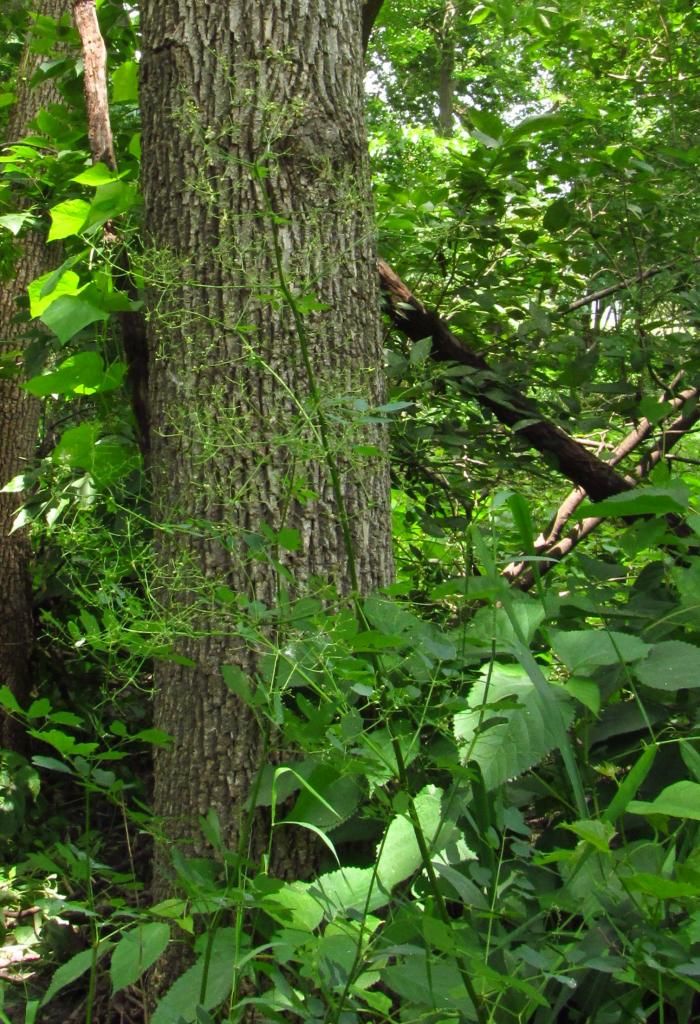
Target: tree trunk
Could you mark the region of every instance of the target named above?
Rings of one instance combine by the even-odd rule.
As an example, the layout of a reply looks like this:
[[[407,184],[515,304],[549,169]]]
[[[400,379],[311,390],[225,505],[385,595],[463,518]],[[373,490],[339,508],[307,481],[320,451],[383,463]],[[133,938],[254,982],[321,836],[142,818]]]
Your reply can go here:
[[[439,111],[438,122],[440,135],[447,138],[453,134],[454,124],[454,70],[455,58],[457,7],[455,0],[446,0],[445,4],[443,20],[438,39],[438,43],[440,56],[438,84],[438,103]]]
[[[194,837],[197,815],[216,809],[230,844],[238,842],[242,808],[263,756],[261,734],[252,712],[224,689],[220,666],[231,662],[253,673],[262,645],[241,634],[247,600],[277,607],[282,591],[297,595],[317,591],[326,602],[351,591],[366,592],[392,579],[387,461],[368,452],[368,444],[384,450],[384,431],[361,421],[363,402],[376,406],[383,398],[379,309],[362,98],[362,4],[357,0],[271,0],[263,5],[241,0],[145,0],[142,7],[143,182],[146,216],[152,435],[152,476],[160,576],[154,585],[179,636],[178,649],[193,665],[162,662],[156,672],[155,724],[175,738],[171,749],[155,755],[155,808],[171,841]],[[281,869],[303,874],[301,847],[277,853]],[[159,893],[166,892],[163,851],[157,864]],[[216,595],[236,593],[236,616]]]
[[[30,687],[30,658],[34,634],[29,573],[30,544],[25,532],[10,533],[19,502],[17,494],[0,493],[0,609],[0,684],[8,686],[21,705],[27,703]],[[49,250],[41,233],[31,232],[23,236],[10,279],[2,281],[0,289],[0,353],[23,349],[27,335],[27,319],[18,317],[17,300],[26,294],[27,284],[56,265],[59,257],[56,246]],[[21,388],[15,380],[0,379],[0,487],[23,471],[34,454],[37,434],[39,403]],[[41,109],[59,100],[51,79],[33,89],[29,83],[36,68],[45,55],[31,53],[31,33],[27,39],[18,75],[16,102],[9,119],[8,140],[14,143],[28,133],[31,121]],[[2,724],[2,745],[18,751],[23,747],[23,732],[13,720],[5,718]],[[57,18],[70,9],[70,0],[43,0],[35,5],[36,13]]]

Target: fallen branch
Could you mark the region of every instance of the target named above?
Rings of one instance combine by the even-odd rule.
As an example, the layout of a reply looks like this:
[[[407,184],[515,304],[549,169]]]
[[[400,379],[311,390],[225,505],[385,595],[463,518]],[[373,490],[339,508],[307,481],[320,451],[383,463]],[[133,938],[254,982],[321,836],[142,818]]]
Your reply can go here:
[[[603,522],[603,517],[586,517],[567,536],[545,547],[535,548],[538,559],[536,569],[527,562],[510,563],[502,574],[512,585],[522,590],[530,589],[537,578],[547,573],[587,536]],[[687,407],[670,425],[652,448],[640,461],[633,471],[634,477],[638,480],[644,479],[651,471],[683,437],[687,435],[700,420],[700,388],[694,388],[682,393],[675,401]],[[671,528],[680,535],[688,536],[688,529],[674,516],[667,516]],[[572,504],[577,491],[571,493],[561,507],[555,521],[559,518],[562,508],[568,503]],[[619,445],[620,449],[628,444],[632,435],[638,432],[638,428]],[[584,494],[572,507],[569,516],[586,495]]]
[[[585,490],[592,500],[600,500],[630,489],[634,482],[617,473],[610,464],[599,459],[555,424],[543,418],[535,404],[505,382],[489,366],[485,359],[457,338],[437,313],[426,310],[387,263],[380,260],[378,266],[381,288],[386,301],[387,311],[395,327],[414,341],[428,337],[432,339],[432,358],[438,361],[451,361],[473,369],[474,396],[479,403],[493,413],[497,419],[515,431],[535,449],[546,456],[560,473]]]

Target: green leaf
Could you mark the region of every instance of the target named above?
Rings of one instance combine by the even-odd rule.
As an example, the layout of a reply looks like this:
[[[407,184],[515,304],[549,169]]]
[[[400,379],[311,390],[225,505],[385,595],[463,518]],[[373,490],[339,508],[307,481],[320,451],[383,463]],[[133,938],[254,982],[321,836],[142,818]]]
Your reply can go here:
[[[572,213],[570,204],[565,198],[561,197],[552,202],[544,214],[543,225],[546,230],[551,232],[555,232],[560,230],[567,226],[571,219]]]
[[[376,873],[372,868],[346,867],[320,876],[312,883],[306,884],[306,891],[316,898],[328,918],[346,914],[350,911],[372,911],[388,904],[392,887],[413,875],[421,866],[422,860],[412,824],[405,816],[398,816],[390,823],[383,841],[379,843]],[[454,830],[449,823],[445,826],[442,814],[442,791],[432,786],[427,786],[415,797],[414,806],[427,847],[434,854],[454,839]]]
[[[551,695],[547,704],[542,701],[535,686],[521,666],[495,663],[483,670],[481,679],[473,685],[468,698],[470,710],[458,713],[454,720],[454,730],[464,762],[475,761],[480,767],[486,788],[491,790],[520,775],[538,763],[559,744],[561,725],[568,726],[574,718],[573,705],[560,687],[551,686]],[[518,706],[512,707],[514,697]]]
[[[615,517],[653,515],[662,515],[668,513],[683,513],[688,506],[689,496],[688,488],[681,481],[676,481],[673,485],[665,488],[648,486],[638,487],[631,491],[621,493],[596,503],[584,502],[573,516],[577,519],[582,519],[588,516]]]
[[[114,181],[97,188],[95,197],[89,208],[89,214],[87,218],[86,227],[93,227],[101,225],[116,218],[133,207],[137,200],[137,193],[134,186],[120,181]]]
[[[113,994],[119,990],[135,983],[141,976],[160,956],[168,944],[170,937],[170,927],[165,923],[153,922],[138,925],[124,934],[113,951],[110,968]]]
[[[85,950],[77,954],[55,971],[50,984],[41,1001],[42,1006],[46,1005],[59,991],[79,978],[92,967],[94,959],[98,960],[113,946],[112,942],[105,940],[99,944],[97,951],[90,949]]]
[[[583,820],[562,824],[558,827],[572,832],[585,842],[592,846],[598,851],[605,854],[610,854],[610,843],[615,834],[615,830],[609,822],[598,820],[587,819]]]
[[[78,234],[85,224],[90,210],[90,205],[83,200],[77,199],[63,201],[50,209],[52,224],[47,239],[49,241],[58,240]]]
[[[638,873],[622,877],[623,883],[628,890],[640,892],[661,899],[668,899],[679,900],[683,902],[700,896],[700,886],[689,883],[680,882],[648,873]]]
[[[30,379],[24,386],[29,393],[37,397],[43,397],[53,394],[65,394],[78,391],[82,393],[92,393],[97,390],[104,374],[104,364],[100,355],[92,350],[71,356],[65,360],[53,371]]]
[[[700,686],[700,647],[681,641],[671,640],[655,644],[646,659],[634,665],[634,673],[642,684],[654,689],[674,692],[682,689],[694,689]]]
[[[651,645],[645,643],[636,636],[619,632],[593,629],[576,631],[552,631],[551,642],[553,651],[572,673],[579,673],[599,666],[637,661],[645,657],[651,649]]]
[[[46,310],[42,313],[40,319],[59,339],[63,344],[90,324],[99,321],[106,321],[109,317],[109,313],[92,302],[77,295],[65,294],[53,300]]]
[[[650,744],[644,750],[619,787],[617,792],[602,815],[604,821],[613,822],[625,812],[630,802],[644,782],[653,765],[658,747],[654,744]]]
[[[596,715],[599,713],[601,705],[601,696],[600,689],[597,683],[589,679],[573,676],[563,684],[565,690]]]
[[[700,783],[685,780],[673,784],[667,787],[651,802],[641,801],[632,801],[627,808],[629,813],[641,815],[649,815],[656,814],[685,819],[700,820]]]
[[[323,909],[316,898],[309,894],[306,886],[302,883],[281,883],[279,889],[263,896],[261,903],[265,912],[275,920],[288,927],[311,933],[316,929],[323,919]]]
[[[469,111],[469,117],[480,138],[485,144],[493,148],[499,145],[504,133],[504,126],[498,117],[490,112],[477,110],[472,107]]]
[[[120,176],[117,172],[110,169],[103,162],[98,162],[71,179],[73,181],[77,183],[89,186],[97,187],[111,182],[117,180]]]
[[[138,103],[138,63],[133,60],[128,60],[119,66],[112,75],[112,103],[129,102]]]
[[[411,347],[409,358],[410,364],[414,366],[418,366],[424,364],[431,355],[433,343],[432,338],[428,337],[416,341]]]
[[[46,273],[33,281],[27,288],[30,301],[30,313],[33,318],[39,317],[55,300],[64,295],[70,295],[74,296],[85,289],[86,285],[81,285],[78,275],[64,266],[55,271]]]
[[[207,1011],[220,1005],[227,997],[231,988],[237,941],[237,934],[235,928],[219,928],[213,940],[210,960],[208,965],[206,991],[200,999],[205,967],[205,962],[203,954],[194,965],[177,979],[173,985],[160,1000],[151,1018],[151,1024],[173,1024],[181,1019],[188,1024],[197,1020],[197,1008],[201,1005]]]
[[[4,227],[17,237],[25,223],[31,223],[35,221],[35,216],[30,210],[26,210],[0,216],[0,225]]]

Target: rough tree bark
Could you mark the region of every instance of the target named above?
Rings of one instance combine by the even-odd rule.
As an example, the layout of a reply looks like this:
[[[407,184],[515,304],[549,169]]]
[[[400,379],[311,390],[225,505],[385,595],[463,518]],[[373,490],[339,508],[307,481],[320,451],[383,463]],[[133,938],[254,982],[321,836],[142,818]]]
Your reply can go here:
[[[295,595],[315,589],[325,596],[370,590],[391,580],[387,462],[367,453],[367,443],[383,445],[381,430],[358,421],[358,399],[373,405],[382,399],[380,323],[362,98],[362,4],[357,0],[275,0],[259,5],[244,0],[145,0],[142,6],[143,181],[146,218],[152,433],[152,483],[159,534],[160,593],[173,621],[187,617],[193,636],[181,638],[178,650],[195,664],[160,663],[156,675],[155,724],[175,737],[172,749],[155,754],[155,809],[172,841],[194,835],[197,815],[216,808],[230,843],[236,843],[242,806],[261,759],[261,737],[251,712],[223,688],[220,665],[232,662],[251,672],[256,666],[256,646],[236,633],[214,595],[216,585],[273,608],[283,587]],[[289,849],[278,858],[282,870],[303,871],[298,850]],[[164,854],[156,868],[164,892]],[[349,559],[345,540],[351,539],[355,559]]]
[[[8,685],[20,704],[26,704],[30,688],[30,659],[34,634],[29,573],[30,546],[25,532],[10,533],[19,502],[17,494],[0,493],[0,670],[0,684]],[[11,276],[0,283],[0,353],[23,349],[27,335],[27,323],[18,314],[17,300],[26,294],[26,287],[32,280],[56,266],[61,258],[56,246],[48,247],[41,232],[30,232],[23,236]],[[15,380],[0,379],[0,486],[24,470],[34,453],[37,435],[39,403],[25,392]],[[16,142],[28,133],[31,121],[41,109],[59,100],[51,79],[33,88],[30,83],[34,72],[44,56],[31,52],[32,36],[28,34],[18,74],[15,105],[9,117],[8,142]],[[16,750],[23,749],[23,731],[7,717],[2,724],[2,745]],[[36,13],[56,18],[70,10],[70,0],[42,0],[33,6]]]

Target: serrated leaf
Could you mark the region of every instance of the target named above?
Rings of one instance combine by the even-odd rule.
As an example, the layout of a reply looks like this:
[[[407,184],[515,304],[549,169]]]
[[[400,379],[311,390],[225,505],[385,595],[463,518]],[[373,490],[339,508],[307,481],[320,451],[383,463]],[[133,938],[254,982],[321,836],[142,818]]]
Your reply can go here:
[[[232,972],[237,944],[237,934],[234,928],[219,928],[213,940],[208,966],[206,990],[204,996],[200,999],[205,967],[204,955],[192,967],[180,976],[160,1000],[151,1018],[151,1024],[172,1024],[180,1019],[188,1024],[197,1020],[197,1010],[200,1005],[207,1011],[219,1005],[228,997],[232,982]]]
[[[142,975],[160,956],[165,949],[170,939],[170,929],[166,923],[152,922],[138,925],[124,934],[115,947],[111,958],[110,973],[113,993],[135,983]]]
[[[455,737],[460,741],[464,761],[476,761],[481,770],[486,788],[491,790],[520,775],[541,761],[546,755],[559,746],[560,729],[568,727],[574,716],[573,705],[561,688],[552,686],[549,701],[544,703],[526,672],[520,666],[496,664],[482,671],[482,677],[471,689],[468,700],[471,710],[457,713],[454,722]],[[510,706],[513,698],[517,699],[518,707]]]
[[[634,666],[634,671],[639,681],[650,688],[674,692],[683,689],[694,689],[700,686],[700,647],[681,641],[672,640],[656,643],[645,659]]]
[[[59,991],[79,978],[91,968],[95,957],[98,961],[114,944],[106,940],[99,944],[96,954],[92,949],[84,950],[74,956],[54,972],[51,982],[41,1001],[42,1006],[50,1002]]]
[[[638,661],[646,656],[651,649],[651,645],[645,643],[637,636],[615,631],[602,630],[563,631],[553,632],[551,642],[554,652],[572,673],[580,673],[585,670],[600,666]]]

